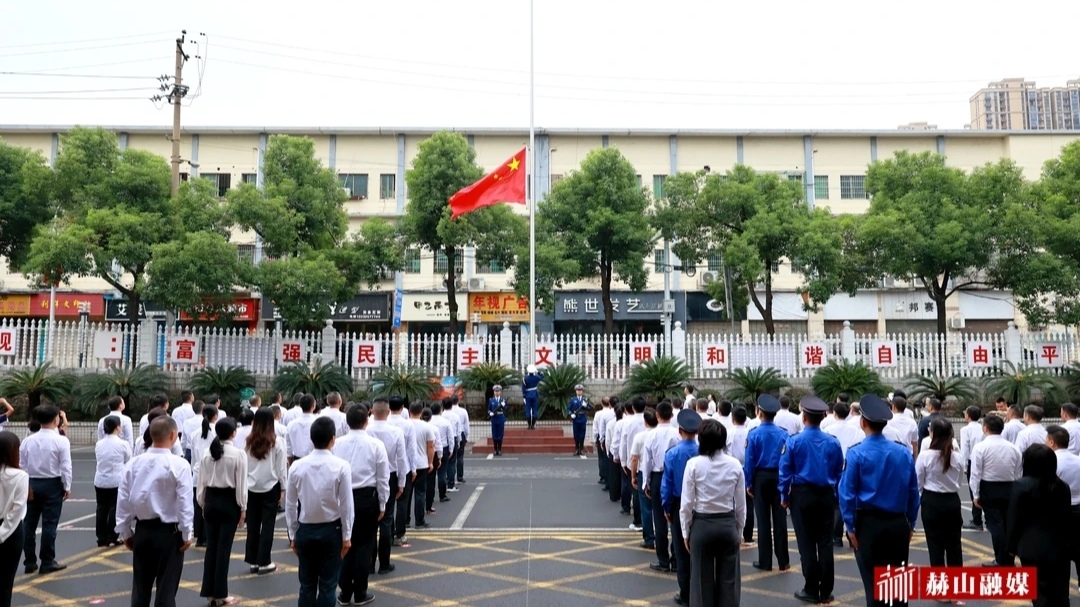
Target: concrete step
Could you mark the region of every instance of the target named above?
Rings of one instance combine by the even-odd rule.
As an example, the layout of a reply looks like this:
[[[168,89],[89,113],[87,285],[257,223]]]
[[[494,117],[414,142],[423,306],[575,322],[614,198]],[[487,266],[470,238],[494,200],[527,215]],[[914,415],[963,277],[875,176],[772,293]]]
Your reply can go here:
[[[511,444],[504,443],[502,451],[505,454],[560,454],[568,456],[574,454],[574,447],[572,442],[568,445],[536,444],[523,443]],[[494,452],[494,445],[480,444],[472,446],[472,453],[476,455],[486,455]],[[592,448],[586,444],[586,452],[592,454]]]
[[[506,428],[504,432],[505,438],[516,437],[530,438],[535,437],[559,437],[566,436],[566,433],[562,427],[539,427],[532,430],[525,428]]]
[[[573,437],[553,436],[532,436],[526,437],[505,435],[504,440],[504,444],[541,444],[564,445],[574,445]],[[488,438],[485,444],[492,444],[492,439]]]

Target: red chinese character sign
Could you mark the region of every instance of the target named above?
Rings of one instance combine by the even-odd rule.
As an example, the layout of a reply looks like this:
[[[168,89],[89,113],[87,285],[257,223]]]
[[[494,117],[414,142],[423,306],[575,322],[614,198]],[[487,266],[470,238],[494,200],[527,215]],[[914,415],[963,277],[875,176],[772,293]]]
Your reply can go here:
[[[729,358],[729,349],[727,343],[707,343],[702,345],[702,355],[701,364],[703,370],[725,370],[730,368]]]
[[[800,367],[806,369],[814,369],[824,367],[827,363],[827,346],[823,343],[805,343],[801,345]]]
[[[538,369],[556,365],[558,364],[557,352],[555,343],[537,342],[534,356],[533,363]]]
[[[104,360],[118,360],[122,358],[123,346],[123,334],[119,332],[100,331],[94,334],[93,351],[95,357]]]
[[[15,356],[18,349],[18,334],[15,328],[0,328],[0,357],[9,356]]]
[[[302,340],[284,340],[279,343],[278,350],[278,362],[285,364],[303,362],[307,360],[306,343]]]
[[[885,367],[895,367],[897,364],[897,343],[893,341],[876,341],[871,343],[871,357],[872,367],[878,368]]]
[[[382,366],[382,350],[380,342],[369,340],[358,340],[353,342],[353,366],[359,368],[376,368]]]
[[[992,344],[987,341],[971,341],[966,343],[966,363],[969,368],[988,368],[993,365]]]
[[[875,567],[874,572],[874,599],[888,604],[905,603],[916,600],[935,601],[944,603],[960,601],[1009,601],[1032,600],[1036,598],[1037,570],[1033,567],[998,567],[976,568],[952,567],[921,567],[908,565],[900,567]]]
[[[481,363],[485,362],[484,345],[476,343],[463,343],[458,346],[457,357],[457,366],[459,370],[469,368]]]
[[[195,336],[177,336],[171,340],[170,344],[169,357],[170,361],[175,364],[195,364],[200,362],[201,355],[200,342],[201,337]]]
[[[657,344],[648,342],[631,343],[629,346],[630,350],[630,363],[633,365],[638,365],[648,360],[658,356]]]
[[[1063,349],[1060,343],[1039,343],[1035,349],[1036,363],[1038,367],[1049,368],[1055,368],[1064,366]]]

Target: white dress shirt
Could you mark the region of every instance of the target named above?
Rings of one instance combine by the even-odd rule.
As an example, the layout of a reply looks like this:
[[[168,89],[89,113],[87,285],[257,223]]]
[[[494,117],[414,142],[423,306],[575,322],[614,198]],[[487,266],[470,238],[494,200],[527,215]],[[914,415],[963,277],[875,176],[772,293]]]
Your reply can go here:
[[[301,458],[307,456],[315,449],[310,436],[310,430],[311,426],[318,416],[312,413],[304,413],[287,425],[287,443],[288,455],[293,458]]]
[[[138,436],[144,436],[146,431],[149,426],[149,420],[148,413],[143,415],[140,419],[138,429]]]
[[[684,397],[683,407],[688,409],[695,410],[696,408],[696,398],[693,394],[689,394]]]
[[[800,414],[799,416],[782,407],[777,413],[774,420],[775,425],[785,430],[790,437],[802,431],[803,425]]]
[[[399,429],[403,434],[405,447],[405,451],[409,466],[407,472],[411,473],[421,468],[426,468],[426,450],[422,453],[419,451],[415,434],[415,428],[410,420],[391,413],[387,421],[391,425]],[[399,478],[399,486],[404,486],[404,478]]]
[[[133,453],[134,457],[147,452],[152,446],[148,447],[143,439],[139,437],[136,441]],[[183,457],[183,452],[180,445],[181,440],[177,440],[173,445],[170,450],[171,453],[178,456]]]
[[[661,422],[656,428],[645,433],[645,441],[639,466],[643,473],[643,485],[645,489],[650,489],[650,473],[662,472],[664,468],[664,460],[666,452],[681,440],[679,433],[668,424]]]
[[[620,435],[620,443],[619,447],[620,459],[624,466],[629,467],[634,438],[639,434],[645,431],[644,415],[636,414],[628,418],[624,417],[627,421]]]
[[[845,460],[848,449],[862,441],[865,437],[865,434],[859,426],[847,423],[847,419],[843,420],[838,420],[833,424],[824,432],[837,438],[840,443]]]
[[[836,423],[838,420],[832,412],[830,412],[825,415],[820,425],[820,430],[824,431],[829,427]]]
[[[916,460],[916,472],[920,491],[928,491],[940,493],[958,493],[963,474],[962,465],[959,453],[955,450],[950,453],[950,467],[947,472],[943,471],[943,462],[940,450],[932,449],[926,449],[921,451]]]
[[[988,435],[974,447],[972,454],[970,480],[970,487],[975,498],[980,498],[980,485],[981,481],[1000,482],[1014,482],[1022,476],[1022,457],[1020,451],[1010,442],[1006,440],[1000,435]]]
[[[846,419],[846,423],[853,426],[857,428],[861,428],[861,414],[851,413]]]
[[[1044,426],[1040,423],[1033,423],[1028,425],[1016,435],[1015,443],[1021,454],[1030,446],[1034,444],[1045,444],[1047,432]]]
[[[438,430],[430,423],[418,418],[410,418],[410,422],[413,426],[414,430],[414,435],[417,452],[417,470],[430,468],[433,462],[428,460],[428,444],[432,443],[435,450],[435,454],[438,454]]]
[[[410,459],[405,445],[403,432],[388,421],[382,420],[370,419],[367,428],[367,433],[372,437],[380,441],[385,448],[389,464],[390,473],[396,473],[399,487],[403,486],[405,481],[404,476],[411,471]]]
[[[883,433],[885,437],[913,449],[912,445],[918,443],[918,423],[904,415],[894,413],[893,417],[887,423]]]
[[[453,409],[458,412],[458,414],[461,419],[461,427],[465,440],[471,440],[471,428],[469,415],[467,409],[463,406],[457,406]]]
[[[456,433],[452,423],[448,418],[441,414],[439,415],[433,415],[431,422],[438,429],[440,438],[440,448],[448,450],[452,455],[455,445],[455,437]]]
[[[303,409],[298,405],[296,405],[291,408],[285,410],[282,415],[282,421],[287,427],[289,426],[303,415]]]
[[[1023,421],[1019,419],[1011,419],[1006,422],[1001,435],[1006,440],[1015,444],[1017,436],[1026,427]]]
[[[60,478],[65,492],[70,491],[72,484],[72,465],[69,440],[55,429],[51,428],[42,428],[41,430],[26,437],[20,445],[20,463],[31,479],[43,479]]]
[[[625,415],[621,418],[614,418],[607,424],[606,433],[607,435],[605,440],[607,449],[613,460],[619,460],[618,448],[618,444],[621,432],[626,422],[627,418]]]
[[[747,420],[746,425],[748,432],[760,426],[761,422],[760,417],[755,416]]]
[[[350,540],[355,516],[354,505],[351,487],[351,467],[348,462],[334,455],[329,450],[313,450],[308,455],[293,464],[286,484],[286,519],[289,537],[295,539],[300,523],[313,524],[340,521],[343,541]],[[298,507],[302,501],[303,509]]]
[[[169,413],[174,420],[181,432],[182,432],[186,422],[190,419],[197,416],[196,415],[193,410],[191,403],[184,403]]]
[[[727,454],[733,457],[741,463],[745,463],[745,454],[747,439],[749,431],[746,424],[738,425],[733,424],[728,434],[728,439],[725,451]]]
[[[262,459],[256,459],[245,447],[245,452],[248,459],[248,490],[253,493],[264,493],[270,491],[275,485],[280,484],[283,491],[284,489],[288,473],[287,455],[284,440],[276,440],[273,446]]]
[[[131,419],[127,416],[118,411],[113,411],[100,419],[97,426],[97,440],[100,441],[105,437],[104,422],[107,417],[116,417],[120,419],[121,423],[119,437],[127,442],[130,446],[134,447],[136,439],[134,435],[132,423]]]
[[[203,417],[201,414],[193,416],[184,422],[183,425],[178,427],[182,429],[182,434],[180,443],[183,450],[192,451],[194,445],[193,441],[196,434],[201,434],[201,428]]]
[[[208,454],[209,448],[216,436],[213,423],[211,426],[204,439],[201,429],[193,436],[191,454],[192,458],[191,463],[194,479],[194,484],[198,486],[198,479],[202,460],[204,455]]]
[[[611,407],[604,407],[594,415],[593,426],[594,437],[598,440],[603,440],[606,436],[606,426],[609,420],[613,418],[613,411]]]
[[[646,441],[651,433],[655,432],[655,429],[647,428],[633,438],[629,454],[630,467],[640,473],[644,476],[648,476],[647,471],[643,468],[642,459]],[[632,464],[636,461],[636,467]]]
[[[1076,506],[1080,505],[1080,457],[1073,454],[1066,449],[1055,449],[1055,454],[1057,458],[1057,475],[1060,480],[1069,486],[1071,497],[1071,505]]]
[[[1069,442],[1068,451],[1076,455],[1080,455],[1080,422],[1075,419],[1070,419],[1065,421],[1060,425],[1069,433]]]
[[[381,441],[369,435],[366,430],[350,430],[349,434],[336,441],[332,451],[334,455],[350,463],[351,471],[351,489],[357,489],[369,487],[376,489],[381,511],[385,511],[385,506],[389,499],[389,480],[390,468],[386,450]]]
[[[690,459],[686,465],[683,480],[680,509],[680,521],[684,537],[689,537],[694,512],[708,514],[734,512],[737,536],[741,537],[745,523],[746,509],[745,479],[742,465],[733,457],[719,453],[710,458],[699,455]]]
[[[159,519],[163,522],[177,524],[184,541],[191,541],[193,536],[194,505],[192,500],[193,490],[191,468],[183,458],[174,455],[168,449],[150,448],[147,452],[132,459],[126,467],[119,489],[116,510],[116,533],[126,540],[134,536],[134,525],[137,520]]]
[[[340,438],[344,436],[350,431],[346,419],[346,413],[337,408],[326,406],[318,416],[330,418],[334,423],[336,430],[336,437]]]
[[[726,428],[730,432],[733,427],[734,427],[734,423],[730,415],[725,416],[723,415],[715,415],[714,418]],[[801,427],[801,420],[800,425]]]
[[[0,472],[0,515],[3,519],[0,523],[0,542],[5,542],[14,532],[19,523],[25,518],[29,489],[29,475],[22,469],[5,467]]]
[[[971,456],[975,445],[982,441],[985,435],[983,431],[981,422],[977,421],[970,421],[960,431],[960,446],[961,460],[964,470],[967,471],[970,467]]]
[[[238,425],[234,438],[232,440],[233,444],[242,450],[245,449],[246,441],[252,430],[252,425]]]
[[[95,447],[95,460],[96,468],[94,482],[95,487],[105,489],[118,488],[122,479],[124,467],[133,457],[133,453],[131,445],[114,434],[105,437],[98,441]]]
[[[234,488],[236,502],[242,511],[246,511],[248,491],[248,458],[245,452],[235,447],[229,440],[222,444],[224,450],[219,460],[214,460],[209,450],[203,455],[199,470],[196,498],[201,507],[205,507],[205,496],[207,488]]]

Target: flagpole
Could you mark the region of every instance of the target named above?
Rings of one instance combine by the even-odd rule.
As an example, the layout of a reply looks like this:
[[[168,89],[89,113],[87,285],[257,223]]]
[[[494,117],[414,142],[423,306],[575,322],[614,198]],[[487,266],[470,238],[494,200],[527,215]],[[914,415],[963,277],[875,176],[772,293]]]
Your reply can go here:
[[[535,230],[537,190],[536,185],[535,128],[534,120],[535,100],[534,73],[534,0],[529,0],[529,143],[527,155],[529,214],[529,257],[530,279],[529,312],[530,316],[529,325],[529,361],[531,365],[535,357],[536,347],[536,238]]]

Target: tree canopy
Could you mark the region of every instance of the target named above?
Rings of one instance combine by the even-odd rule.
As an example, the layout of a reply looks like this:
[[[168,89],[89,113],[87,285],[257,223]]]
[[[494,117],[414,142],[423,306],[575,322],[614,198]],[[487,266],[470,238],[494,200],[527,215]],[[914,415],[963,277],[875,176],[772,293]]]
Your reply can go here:
[[[12,146],[0,140],[0,256],[8,258],[11,268],[17,268],[22,264],[29,249],[35,228],[51,219],[56,211],[51,200],[51,194],[55,184],[53,174],[49,169],[43,155],[28,149]]]

